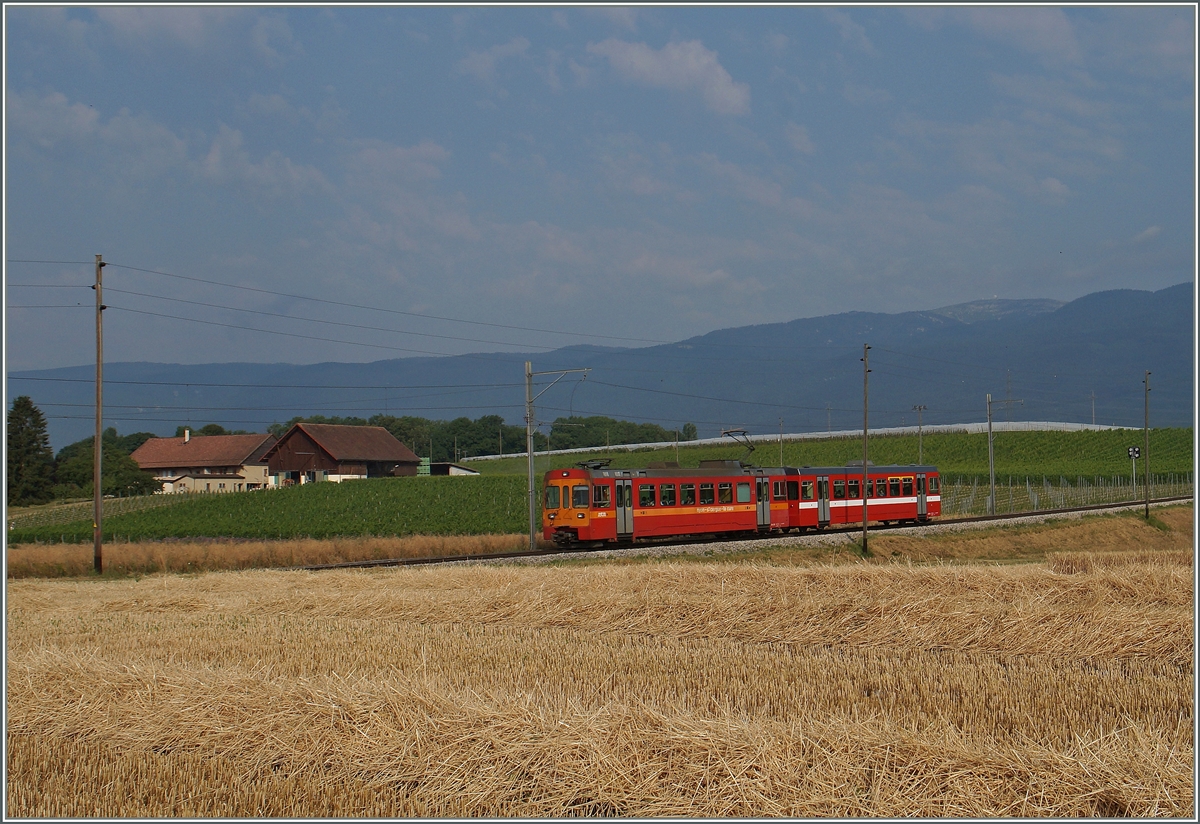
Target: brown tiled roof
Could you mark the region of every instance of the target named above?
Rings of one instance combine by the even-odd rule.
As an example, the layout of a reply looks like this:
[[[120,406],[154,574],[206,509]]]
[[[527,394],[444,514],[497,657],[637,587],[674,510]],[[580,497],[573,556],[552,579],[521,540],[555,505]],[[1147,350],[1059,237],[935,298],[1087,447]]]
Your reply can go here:
[[[179,467],[184,468],[211,466],[237,466],[261,461],[261,455],[276,442],[274,436],[269,434],[192,436],[186,444],[183,438],[153,438],[148,440],[132,453],[131,457],[144,469]]]
[[[299,429],[306,433],[336,461],[388,461],[410,463],[419,463],[420,458],[383,427],[334,425],[301,422],[294,425],[292,430],[282,436],[280,443],[287,439],[292,431]]]

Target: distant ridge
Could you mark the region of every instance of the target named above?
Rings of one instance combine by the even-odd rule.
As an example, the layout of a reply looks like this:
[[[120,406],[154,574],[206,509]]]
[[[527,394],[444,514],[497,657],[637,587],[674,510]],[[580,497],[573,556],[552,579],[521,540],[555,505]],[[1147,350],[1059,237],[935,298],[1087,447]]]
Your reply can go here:
[[[1065,305],[1065,302],[1048,299],[995,299],[973,301],[944,307],[930,311],[931,313],[946,316],[967,324],[990,320],[994,320],[1014,315],[1028,317],[1053,312]]]
[[[300,415],[409,415],[442,420],[498,414],[509,424],[522,424],[524,405],[523,361],[532,361],[536,370],[591,368],[586,380],[563,380],[536,401],[537,420],[596,415],[658,424],[670,430],[691,421],[705,438],[731,428],[746,428],[753,436],[855,429],[863,422],[862,346],[871,344],[870,427],[911,427],[920,404],[924,426],[979,422],[986,419],[986,395],[992,395],[994,421],[1055,421],[1140,427],[1144,414],[1143,373],[1152,370],[1151,427],[1190,426],[1194,417],[1192,281],[1156,291],[1116,290],[1093,293],[1065,304],[1047,300],[984,300],[924,312],[882,313],[856,312],[718,330],[675,343],[629,348],[571,346],[548,352],[481,353],[451,357],[415,357],[362,363],[274,364],[239,363],[183,365],[119,362],[105,364],[105,420],[124,434],[143,431],[169,436],[179,425],[216,423],[230,429],[264,432],[269,424]],[[8,396],[28,394],[47,416],[51,445],[56,449],[92,434],[93,366],[8,373]]]

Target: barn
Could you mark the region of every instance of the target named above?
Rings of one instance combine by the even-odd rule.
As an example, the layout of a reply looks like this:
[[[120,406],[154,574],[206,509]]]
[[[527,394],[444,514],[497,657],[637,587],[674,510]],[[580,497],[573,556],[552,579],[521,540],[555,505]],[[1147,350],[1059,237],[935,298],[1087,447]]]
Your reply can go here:
[[[264,455],[273,484],[282,486],[323,481],[339,482],[345,480],[394,476],[415,476],[421,459],[383,427],[332,425],[299,422],[293,425]]]

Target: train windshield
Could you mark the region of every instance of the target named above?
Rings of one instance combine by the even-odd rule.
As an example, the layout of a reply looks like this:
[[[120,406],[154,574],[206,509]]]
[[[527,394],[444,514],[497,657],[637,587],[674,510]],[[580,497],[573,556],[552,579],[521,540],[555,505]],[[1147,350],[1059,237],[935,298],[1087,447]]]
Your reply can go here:
[[[545,509],[558,509],[560,500],[559,496],[560,494],[559,487],[555,486],[547,486],[545,492]]]
[[[572,487],[572,504],[574,508],[581,509],[585,509],[589,507],[589,489],[587,485],[577,485]]]

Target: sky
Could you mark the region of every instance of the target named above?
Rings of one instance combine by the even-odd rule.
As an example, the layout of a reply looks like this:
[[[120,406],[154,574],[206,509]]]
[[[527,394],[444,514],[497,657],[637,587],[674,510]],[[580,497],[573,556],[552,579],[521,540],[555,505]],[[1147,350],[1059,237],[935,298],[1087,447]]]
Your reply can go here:
[[[682,339],[716,329],[851,311],[902,312],[995,297],[1069,300],[1108,288],[1159,289],[1195,278],[1195,12],[1193,7],[545,7],[30,7],[4,6],[5,362],[8,371],[87,364],[94,359],[94,255],[104,255],[105,361],[315,363],[486,351],[541,351],[573,344],[628,346]]]

